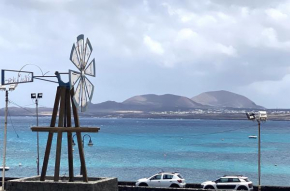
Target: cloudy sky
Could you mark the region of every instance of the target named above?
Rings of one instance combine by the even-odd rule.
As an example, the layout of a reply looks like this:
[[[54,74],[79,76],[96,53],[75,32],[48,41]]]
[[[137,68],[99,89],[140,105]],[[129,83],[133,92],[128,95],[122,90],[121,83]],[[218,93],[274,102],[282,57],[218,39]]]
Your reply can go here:
[[[233,0],[204,0],[200,1],[184,0],[142,0],[118,0],[114,1],[102,0],[95,1],[83,0],[2,0],[0,4],[0,69],[11,69],[18,70],[23,66],[30,63],[22,70],[33,71],[37,76],[42,74],[36,65],[49,75],[53,75],[55,71],[66,72],[70,69],[76,69],[69,59],[71,48],[79,34],[83,34],[90,39],[94,50],[91,57],[96,59],[96,77],[90,79],[95,86],[94,96],[92,102],[97,103],[109,100],[122,101],[134,95],[149,94],[172,94],[192,97],[206,91],[226,90],[241,94],[251,99],[257,104],[270,108],[290,108],[290,1],[250,0],[237,1]],[[56,84],[40,81],[36,81],[32,83],[19,85],[15,91],[10,93],[10,99],[22,106],[31,105],[30,92],[44,92],[44,98],[40,101],[40,105],[52,107],[56,89]],[[4,92],[0,93],[2,99],[0,107],[4,107]]]

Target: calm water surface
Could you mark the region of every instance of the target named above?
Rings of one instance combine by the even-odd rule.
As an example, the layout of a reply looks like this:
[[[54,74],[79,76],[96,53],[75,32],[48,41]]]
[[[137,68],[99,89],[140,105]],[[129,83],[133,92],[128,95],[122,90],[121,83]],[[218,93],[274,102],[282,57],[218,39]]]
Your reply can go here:
[[[248,135],[258,135],[257,123],[249,121],[231,120],[192,120],[164,119],[114,119],[80,118],[81,126],[97,126],[101,128],[100,132],[96,134],[90,134],[94,143],[93,147],[88,147],[89,137],[85,136],[85,153],[89,176],[110,177],[116,177],[120,180],[134,181],[140,178],[147,177],[161,171],[169,171],[180,172],[188,182],[199,183],[208,180],[214,180],[225,174],[240,174],[248,176],[256,185],[257,181],[257,139],[249,139]],[[290,185],[290,131],[289,122],[279,121],[268,121],[261,126],[262,154],[261,165],[262,177],[261,181],[263,185]],[[37,120],[33,117],[12,117],[8,126],[7,165],[11,168],[5,175],[11,177],[20,177],[36,175],[36,133],[30,131],[30,126],[34,126]],[[68,175],[67,152],[66,136],[63,136],[63,142],[61,163],[61,175]],[[47,138],[47,133],[40,133],[40,159],[42,164]],[[56,135],[54,139],[49,164],[48,175],[52,175],[55,158]],[[3,132],[4,119],[0,117],[0,161],[2,165]],[[75,146],[74,158],[75,174],[79,174],[79,161],[77,147]],[[40,117],[40,126],[49,126],[50,117]]]

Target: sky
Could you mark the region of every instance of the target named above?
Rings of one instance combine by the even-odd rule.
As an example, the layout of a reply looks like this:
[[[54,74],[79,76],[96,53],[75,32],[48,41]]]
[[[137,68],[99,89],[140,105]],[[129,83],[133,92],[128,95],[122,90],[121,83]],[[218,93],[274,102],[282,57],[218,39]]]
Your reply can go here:
[[[150,94],[171,94],[185,96],[191,98],[201,93],[209,91],[226,90],[246,96],[257,104],[269,108],[290,108],[290,1],[254,0],[204,0],[200,1],[186,0],[139,0],[100,0],[96,1],[88,0],[1,0],[0,5],[0,69],[8,69],[17,70],[32,71],[36,75],[41,75],[41,71],[53,76],[55,71],[66,72],[70,69],[77,70],[69,58],[72,46],[79,34],[83,34],[90,39],[93,49],[91,57],[96,59],[96,77],[88,77],[95,87],[92,103],[98,103],[110,100],[121,102],[135,95]],[[39,106],[53,107],[57,84],[36,80],[32,83],[19,84],[15,91],[9,93],[9,99],[21,106],[33,107],[33,102],[30,98],[30,93],[43,93],[43,97],[39,102]],[[4,92],[0,92],[0,108],[4,107]]]

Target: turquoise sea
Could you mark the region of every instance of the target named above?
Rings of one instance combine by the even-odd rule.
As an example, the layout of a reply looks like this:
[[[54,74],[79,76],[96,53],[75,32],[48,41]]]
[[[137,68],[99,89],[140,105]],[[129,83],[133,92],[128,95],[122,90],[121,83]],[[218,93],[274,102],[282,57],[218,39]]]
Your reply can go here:
[[[140,178],[147,177],[161,171],[169,171],[180,172],[189,183],[200,183],[207,180],[214,180],[225,174],[230,175],[243,174],[257,185],[257,163],[258,139],[249,139],[248,135],[258,135],[258,127],[256,122],[244,120],[192,120],[170,119],[111,119],[89,118],[80,118],[81,126],[96,126],[101,128],[100,133],[90,133],[94,146],[88,147],[89,137],[85,135],[84,142],[85,154],[89,176],[108,177],[116,177],[120,180],[134,181]],[[290,122],[284,121],[268,121],[261,124],[262,156],[261,161],[262,185],[275,185],[290,186]],[[8,120],[7,165],[11,169],[5,173],[7,177],[23,177],[36,175],[36,133],[30,131],[30,126],[36,126],[36,117],[12,117]],[[63,142],[61,164],[61,176],[67,176],[68,172],[66,136],[63,136]],[[47,137],[47,133],[40,133],[40,166],[42,166]],[[53,174],[55,158],[56,135],[55,134],[48,170],[48,176]],[[0,161],[2,165],[3,136],[4,118],[0,117]],[[74,146],[74,173],[79,175],[79,161],[77,147]],[[50,117],[39,117],[39,126],[49,126]]]

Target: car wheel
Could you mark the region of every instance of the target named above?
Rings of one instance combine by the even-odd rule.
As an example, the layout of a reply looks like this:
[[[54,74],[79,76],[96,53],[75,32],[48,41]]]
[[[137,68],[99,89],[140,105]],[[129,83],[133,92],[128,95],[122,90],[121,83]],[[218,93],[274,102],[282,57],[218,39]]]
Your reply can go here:
[[[170,185],[170,187],[177,188],[179,188],[179,185],[175,184],[171,184],[173,185]]]
[[[248,190],[246,187],[242,186],[237,189],[238,190]]]
[[[149,185],[145,183],[140,183],[139,186],[143,186],[147,187]]]
[[[214,190],[216,189],[212,186],[207,186],[203,189],[210,189]]]

